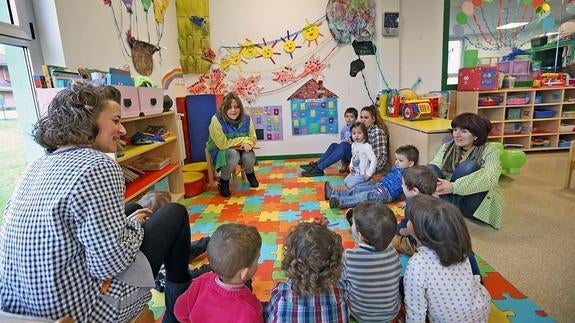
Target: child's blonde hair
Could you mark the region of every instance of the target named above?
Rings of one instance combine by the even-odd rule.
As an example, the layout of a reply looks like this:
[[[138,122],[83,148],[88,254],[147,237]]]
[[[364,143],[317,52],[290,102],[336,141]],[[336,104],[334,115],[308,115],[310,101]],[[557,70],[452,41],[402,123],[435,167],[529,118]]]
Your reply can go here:
[[[148,208],[152,210],[152,213],[156,211],[164,205],[171,202],[171,196],[170,192],[164,191],[158,191],[152,190],[143,195],[137,203],[144,208]]]
[[[286,239],[284,247],[284,258],[282,262],[282,269],[291,281],[293,291],[300,296],[308,296],[327,291],[338,283],[342,272],[342,258],[343,248],[341,238],[337,233],[331,231],[324,226],[312,223],[302,222],[292,228]]]

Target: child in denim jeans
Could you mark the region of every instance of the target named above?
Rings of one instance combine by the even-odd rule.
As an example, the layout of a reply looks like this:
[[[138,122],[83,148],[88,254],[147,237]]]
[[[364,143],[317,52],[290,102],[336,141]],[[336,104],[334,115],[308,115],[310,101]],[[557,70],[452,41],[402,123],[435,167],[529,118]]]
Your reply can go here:
[[[332,189],[327,181],[324,187],[324,194],[326,199],[329,199],[330,208],[347,208],[352,207],[363,201],[379,201],[385,203],[389,203],[398,198],[402,194],[401,179],[406,168],[416,165],[418,161],[419,153],[417,147],[410,145],[400,146],[395,152],[396,156],[395,164],[387,175],[381,178],[379,182],[375,184],[365,183],[360,184],[351,189],[337,190]]]

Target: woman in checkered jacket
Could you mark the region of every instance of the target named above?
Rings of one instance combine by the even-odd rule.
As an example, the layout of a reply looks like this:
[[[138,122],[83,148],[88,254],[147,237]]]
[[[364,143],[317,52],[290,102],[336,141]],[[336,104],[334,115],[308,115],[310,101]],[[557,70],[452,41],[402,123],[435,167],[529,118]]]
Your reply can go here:
[[[154,278],[163,263],[166,268],[166,313],[164,321],[175,322],[172,311],[177,296],[186,289],[190,279],[187,270],[190,245],[190,233],[187,212],[184,206],[174,203],[167,204],[152,214],[151,210],[143,208],[126,215],[124,201],[124,177],[119,164],[104,153],[115,153],[118,140],[127,132],[121,123],[120,92],[111,86],[94,86],[78,83],[60,91],[52,101],[47,112],[34,127],[33,134],[35,141],[48,152],[29,166],[7,204],[4,217],[4,225],[0,233],[0,308],[8,312],[52,319],[69,315],[77,322],[126,322],[140,312],[151,298],[150,288],[154,286]]]

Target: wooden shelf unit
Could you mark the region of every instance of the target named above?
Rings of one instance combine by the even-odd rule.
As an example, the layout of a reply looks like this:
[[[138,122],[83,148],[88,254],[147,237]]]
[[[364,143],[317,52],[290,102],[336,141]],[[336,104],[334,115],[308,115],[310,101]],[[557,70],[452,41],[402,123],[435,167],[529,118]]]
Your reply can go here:
[[[178,201],[182,199],[184,195],[184,186],[182,174],[182,165],[179,146],[178,146],[180,138],[177,137],[178,131],[177,123],[179,120],[175,111],[170,111],[164,113],[140,117],[126,118],[121,121],[127,132],[128,137],[137,132],[144,132],[148,126],[163,126],[170,134],[165,140],[165,142],[159,142],[143,145],[129,145],[124,148],[124,156],[115,159],[121,164],[129,164],[141,157],[151,157],[168,156],[172,162],[160,170],[148,171],[133,182],[126,184],[125,199],[127,201],[135,198],[161,180],[167,178],[173,201]]]
[[[469,112],[476,113],[492,121],[492,129],[487,141],[500,142],[507,148],[517,148],[526,151],[535,151],[565,149],[569,148],[568,142],[575,139],[575,87],[544,87],[540,88],[517,88],[488,91],[457,91],[457,113]],[[487,98],[492,98],[487,101],[497,105],[482,106],[479,102],[485,102]]]

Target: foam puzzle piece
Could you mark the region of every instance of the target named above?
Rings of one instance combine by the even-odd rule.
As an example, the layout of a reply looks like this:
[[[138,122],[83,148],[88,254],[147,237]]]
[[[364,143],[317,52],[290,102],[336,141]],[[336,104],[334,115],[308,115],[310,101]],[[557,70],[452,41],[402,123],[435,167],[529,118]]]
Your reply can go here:
[[[534,323],[539,322],[543,323],[552,322],[557,322],[543,311],[529,298],[516,298],[512,297],[507,293],[503,293],[503,300],[492,300],[493,304],[498,308],[505,311],[513,311],[515,315],[509,317],[510,322],[530,322]]]
[[[488,289],[493,300],[503,300],[504,298],[503,294],[505,293],[514,299],[523,299],[527,297],[524,295],[505,279],[497,272],[490,272],[483,276],[483,280],[484,286]]]

